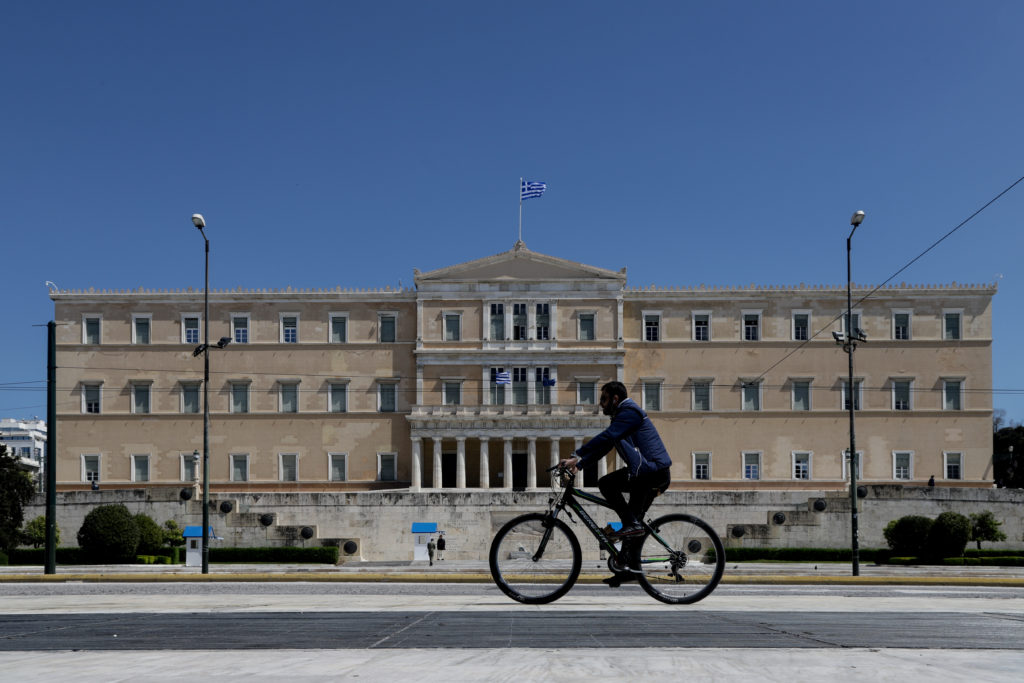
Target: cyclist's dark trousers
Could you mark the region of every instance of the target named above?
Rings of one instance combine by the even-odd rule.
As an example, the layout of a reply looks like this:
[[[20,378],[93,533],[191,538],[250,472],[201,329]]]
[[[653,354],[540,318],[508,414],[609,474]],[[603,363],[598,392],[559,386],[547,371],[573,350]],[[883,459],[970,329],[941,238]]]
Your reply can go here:
[[[657,495],[667,490],[671,480],[669,468],[640,475],[630,481],[628,476],[629,470],[625,467],[605,475],[598,482],[598,486],[603,496],[619,515],[624,525],[639,523]],[[629,503],[624,496],[624,492],[629,492]]]

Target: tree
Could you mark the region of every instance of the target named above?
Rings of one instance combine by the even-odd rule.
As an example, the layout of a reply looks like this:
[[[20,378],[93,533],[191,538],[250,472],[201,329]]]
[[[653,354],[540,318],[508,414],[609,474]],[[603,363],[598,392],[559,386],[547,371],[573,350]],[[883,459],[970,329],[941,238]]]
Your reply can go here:
[[[134,516],[134,520],[139,530],[139,540],[137,548],[137,553],[144,555],[155,555],[159,554],[163,551],[164,541],[164,533],[162,528],[150,517],[142,512]]]
[[[996,431],[993,435],[993,467],[995,483],[999,488],[1024,488],[1024,427],[1019,424],[1011,424]]]
[[[165,520],[164,527],[164,543],[169,546],[174,547],[185,546],[185,541],[183,534],[183,530],[174,519]]]
[[[24,506],[28,504],[35,492],[35,487],[28,473],[21,469],[19,460],[7,452],[6,446],[0,443],[0,550],[7,551],[13,550],[19,543],[21,526],[24,519]]]
[[[962,556],[971,532],[970,520],[964,515],[951,511],[941,513],[935,520],[928,532],[924,548],[925,555],[933,560]]]
[[[91,561],[114,563],[134,561],[139,542],[140,532],[134,518],[125,505],[102,505],[95,508],[87,514],[77,535],[78,543],[82,550]]]
[[[22,534],[21,544],[29,545],[34,548],[38,548],[44,546],[46,541],[46,517],[41,515],[36,517],[26,524]],[[55,525],[55,545],[59,547],[60,543],[60,527]]]
[[[997,542],[1006,540],[1006,535],[1000,530],[1001,522],[997,520],[991,511],[985,511],[981,513],[974,513],[970,514],[971,533],[970,539],[976,542],[978,550],[980,550],[982,541]]]

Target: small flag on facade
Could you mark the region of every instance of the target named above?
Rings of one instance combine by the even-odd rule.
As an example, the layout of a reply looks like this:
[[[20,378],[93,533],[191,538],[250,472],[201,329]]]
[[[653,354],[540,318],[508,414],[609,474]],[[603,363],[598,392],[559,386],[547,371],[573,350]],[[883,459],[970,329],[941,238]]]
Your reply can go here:
[[[540,197],[546,189],[546,183],[534,181],[533,182],[523,180],[521,183],[521,200],[524,199]]]
[[[556,380],[552,379],[544,379],[541,384],[545,387],[552,387],[556,385]]]
[[[504,385],[511,384],[510,372],[504,371],[502,372],[497,372],[495,376],[495,385]]]

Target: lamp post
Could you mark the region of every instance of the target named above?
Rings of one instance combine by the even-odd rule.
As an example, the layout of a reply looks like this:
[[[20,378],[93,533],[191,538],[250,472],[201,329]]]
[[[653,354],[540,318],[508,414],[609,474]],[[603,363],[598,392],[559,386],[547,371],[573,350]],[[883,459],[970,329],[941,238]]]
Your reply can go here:
[[[850,224],[853,228],[846,241],[847,253],[847,307],[845,332],[843,336],[834,335],[837,342],[841,344],[848,357],[848,372],[847,397],[849,416],[849,466],[850,476],[851,524],[852,576],[859,576],[858,498],[857,491],[857,469],[858,461],[856,456],[855,435],[855,419],[853,357],[857,342],[867,342],[866,336],[860,328],[854,328],[852,322],[852,286],[851,263],[851,243],[853,235],[865,216],[864,211],[858,211],[853,214]]]
[[[209,375],[209,241],[204,232],[205,222],[202,214],[192,214],[192,222],[202,235],[205,245],[204,310],[203,320],[204,336],[204,341],[201,347],[204,359],[203,404],[203,450],[202,473],[202,525],[203,529],[201,550],[202,558],[202,566],[201,570],[203,574],[209,574],[209,437],[210,419],[208,395]]]

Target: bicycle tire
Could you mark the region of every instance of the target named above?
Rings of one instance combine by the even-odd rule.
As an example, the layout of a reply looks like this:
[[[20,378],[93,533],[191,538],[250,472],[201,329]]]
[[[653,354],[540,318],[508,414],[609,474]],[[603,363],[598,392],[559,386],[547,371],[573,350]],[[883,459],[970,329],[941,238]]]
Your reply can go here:
[[[669,604],[691,604],[699,601],[711,594],[721,580],[726,562],[724,547],[717,533],[703,520],[688,514],[671,514],[659,518],[650,524],[657,537],[649,531],[642,539],[639,548],[642,573],[638,581],[646,592],[656,599]],[[658,537],[670,546],[672,551],[668,552]]]
[[[565,523],[542,513],[531,513],[514,518],[505,524],[495,535],[489,551],[489,564],[493,580],[499,589],[512,599],[525,604],[543,604],[553,602],[567,593],[578,579],[582,564],[582,552],[577,538]],[[543,554],[534,560],[543,543]]]

